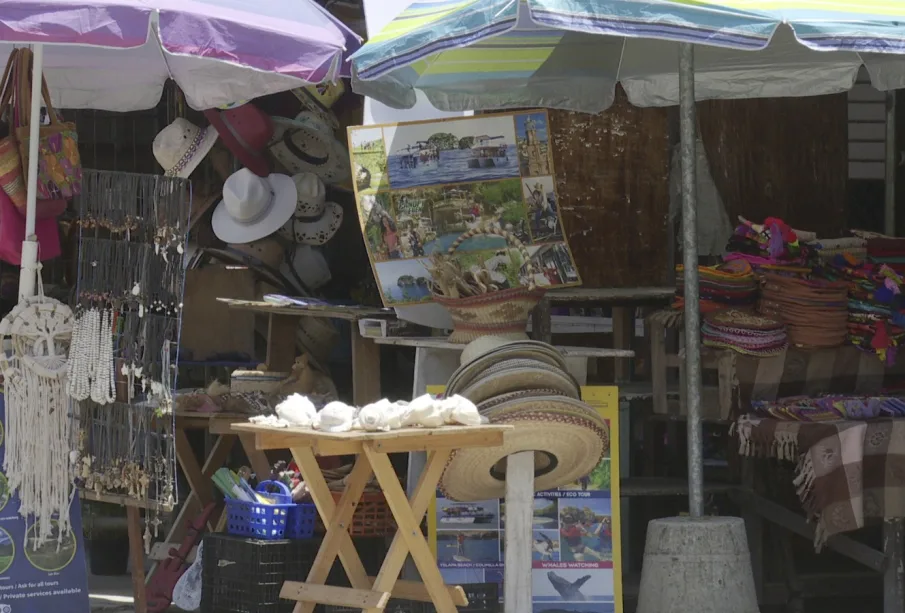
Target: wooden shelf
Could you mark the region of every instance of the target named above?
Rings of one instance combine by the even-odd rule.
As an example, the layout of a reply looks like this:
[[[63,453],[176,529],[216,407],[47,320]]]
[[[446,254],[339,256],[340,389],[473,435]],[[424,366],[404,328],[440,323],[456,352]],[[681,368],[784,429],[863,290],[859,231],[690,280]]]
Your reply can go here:
[[[555,290],[549,291],[544,297],[553,304],[572,303],[593,303],[599,305],[628,304],[635,306],[641,306],[652,303],[664,303],[672,300],[675,294],[675,288],[662,286],[660,287],[625,288],[603,288],[599,289],[579,288]]]
[[[453,343],[439,337],[382,337],[371,339],[376,343],[382,345],[400,346],[458,351],[462,351],[467,346],[463,344]],[[621,349],[563,346],[555,347],[567,358],[633,358],[635,354],[634,350]]]
[[[644,497],[688,496],[688,484],[686,480],[682,479],[658,478],[627,478],[620,481],[620,494],[621,498]],[[737,485],[725,483],[704,483],[704,494],[728,493],[738,489]]]

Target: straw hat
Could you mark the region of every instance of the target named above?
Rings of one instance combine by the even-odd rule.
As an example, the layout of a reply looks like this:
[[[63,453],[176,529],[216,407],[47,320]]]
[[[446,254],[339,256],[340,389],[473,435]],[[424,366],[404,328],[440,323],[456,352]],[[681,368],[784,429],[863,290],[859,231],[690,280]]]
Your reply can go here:
[[[462,360],[462,365],[453,373],[447,384],[447,395],[453,395],[470,385],[490,368],[505,361],[514,359],[533,360],[536,367],[548,366],[568,377],[566,364],[562,354],[551,345],[537,341],[514,341],[493,337],[482,337],[468,344],[462,354],[468,358]],[[528,387],[538,387],[538,385],[528,385]],[[562,386],[556,385],[556,389]]]
[[[270,151],[274,158],[291,174],[309,172],[316,174],[327,184],[341,183],[351,178],[351,166],[348,150],[335,136],[333,128],[311,112],[302,112],[294,119],[273,117],[275,131],[270,146]]]
[[[529,400],[518,399],[503,403],[485,412],[491,423],[515,425],[514,429],[507,433],[502,446],[459,450],[452,457],[441,480],[440,487],[446,497],[457,501],[474,501],[505,497],[505,457],[523,451],[535,451],[535,491],[549,490],[571,483],[590,473],[609,451],[609,429],[596,410],[579,401],[559,396],[540,396]]]
[[[530,359],[513,359],[504,361],[492,367],[485,369],[482,374],[466,386],[459,385],[455,392],[477,404],[504,394],[528,389],[549,388],[576,399],[580,398],[580,387],[568,373],[556,367]]]
[[[153,155],[157,161],[164,169],[166,176],[174,176],[184,178],[188,178],[212,148],[217,140],[218,132],[212,125],[203,130],[184,118],[177,118],[155,136],[152,146]]]

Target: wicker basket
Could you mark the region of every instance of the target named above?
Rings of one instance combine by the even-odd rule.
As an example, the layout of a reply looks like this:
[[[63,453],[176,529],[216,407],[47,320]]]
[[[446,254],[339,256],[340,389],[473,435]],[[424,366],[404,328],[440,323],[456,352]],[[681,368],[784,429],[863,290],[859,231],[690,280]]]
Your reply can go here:
[[[396,534],[396,525],[391,511],[382,492],[365,492],[358,502],[348,531],[351,536],[358,537],[381,537]],[[324,532],[326,528],[319,517],[314,531]],[[343,495],[342,491],[331,491],[334,500],[337,504]]]
[[[526,331],[528,320],[533,309],[545,295],[546,289],[536,287],[534,266],[525,246],[517,237],[506,231],[490,228],[477,228],[464,233],[450,247],[448,252],[451,256],[461,244],[472,237],[480,235],[496,235],[505,239],[510,245],[521,253],[529,275],[529,285],[525,287],[517,287],[464,298],[451,298],[433,294],[434,301],[443,306],[448,310],[454,323],[454,329],[448,340],[454,343],[466,344],[481,337],[490,335],[516,340],[527,339]]]

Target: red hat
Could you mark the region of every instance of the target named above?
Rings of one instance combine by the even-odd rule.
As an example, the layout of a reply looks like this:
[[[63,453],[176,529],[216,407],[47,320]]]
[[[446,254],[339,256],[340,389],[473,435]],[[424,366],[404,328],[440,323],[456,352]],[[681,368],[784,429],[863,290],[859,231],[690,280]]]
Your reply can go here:
[[[270,172],[270,165],[263,153],[274,134],[274,128],[270,117],[252,104],[249,103],[225,110],[210,109],[203,112],[205,116],[215,128],[226,145],[245,167],[261,177],[267,177]]]

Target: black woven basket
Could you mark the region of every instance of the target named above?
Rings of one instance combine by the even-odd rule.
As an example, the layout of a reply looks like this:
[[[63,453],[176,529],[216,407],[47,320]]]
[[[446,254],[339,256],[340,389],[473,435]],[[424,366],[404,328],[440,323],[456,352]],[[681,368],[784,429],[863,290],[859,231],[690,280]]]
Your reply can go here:
[[[279,595],[284,581],[305,581],[315,558],[322,539],[264,541],[221,534],[206,534],[204,538],[202,569],[202,590],[201,613],[292,613],[295,601],[281,599]],[[386,552],[386,540],[382,538],[353,538],[356,548],[369,575],[373,576],[378,573]],[[332,568],[327,581],[328,585],[350,585],[338,559]],[[323,613],[324,607],[319,605],[314,611]]]

